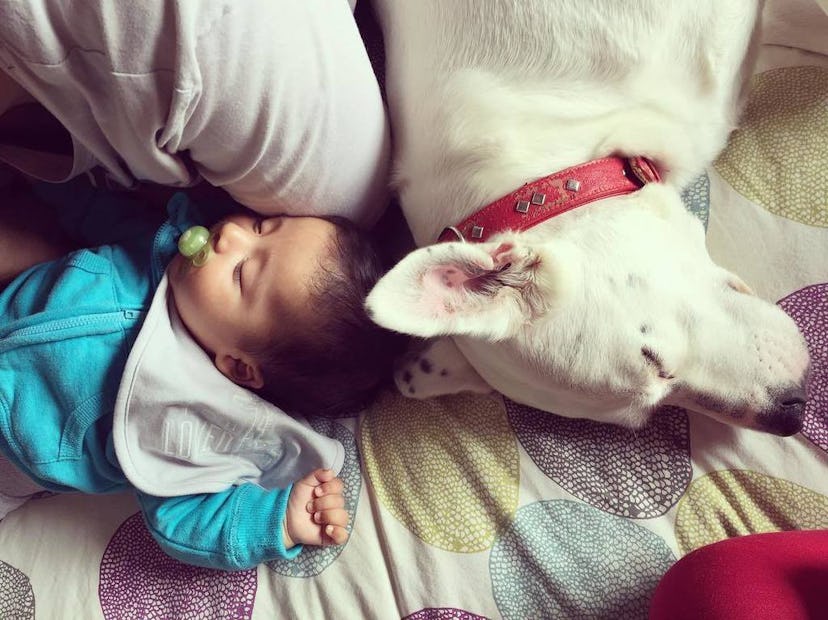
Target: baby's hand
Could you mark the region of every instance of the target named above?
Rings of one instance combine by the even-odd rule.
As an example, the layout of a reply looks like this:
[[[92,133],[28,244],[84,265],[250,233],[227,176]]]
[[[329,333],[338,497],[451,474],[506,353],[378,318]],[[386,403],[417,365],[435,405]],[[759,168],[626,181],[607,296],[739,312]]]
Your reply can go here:
[[[349,521],[349,515],[344,508],[343,485],[342,480],[334,475],[333,471],[328,469],[318,469],[294,484],[288,502],[283,528],[284,546],[289,548],[297,544],[318,545],[342,544],[347,541],[349,535],[346,527]]]

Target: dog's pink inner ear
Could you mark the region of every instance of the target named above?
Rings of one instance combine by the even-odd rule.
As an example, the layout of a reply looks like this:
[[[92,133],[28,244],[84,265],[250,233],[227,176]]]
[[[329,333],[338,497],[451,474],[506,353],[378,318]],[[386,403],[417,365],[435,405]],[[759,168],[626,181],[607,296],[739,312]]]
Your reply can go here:
[[[427,315],[435,318],[454,314],[461,309],[474,278],[460,269],[455,265],[445,264],[432,266],[423,274],[421,282],[421,294],[420,298],[421,308]]]
[[[463,293],[468,293],[492,295],[502,286],[498,282],[499,274],[510,267],[510,263],[506,262],[501,265],[496,265],[494,269],[487,269],[474,265],[466,265],[466,269],[459,268],[455,265],[442,265],[431,268],[426,274],[423,281],[423,288],[427,294],[440,296],[458,301],[463,298]]]
[[[428,267],[422,277],[423,300],[430,306],[442,303],[446,300],[452,300],[450,304],[463,303],[465,293],[492,294],[498,289],[497,280],[501,272],[509,268],[512,263],[514,251],[514,245],[510,243],[502,243],[486,252],[491,259],[491,264],[483,255],[474,260],[463,260],[434,264]]]
[[[424,277],[423,282],[425,289],[460,289],[473,277],[453,265],[438,265],[429,270]]]

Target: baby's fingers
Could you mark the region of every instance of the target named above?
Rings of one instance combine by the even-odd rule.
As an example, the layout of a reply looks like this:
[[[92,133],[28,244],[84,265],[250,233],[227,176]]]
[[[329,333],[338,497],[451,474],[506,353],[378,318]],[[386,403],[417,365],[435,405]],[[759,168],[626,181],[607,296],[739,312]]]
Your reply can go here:
[[[345,504],[345,497],[339,494],[332,494],[317,498],[307,503],[307,508],[308,512],[313,512],[336,508],[343,508]]]
[[[341,494],[343,490],[343,481],[338,477],[321,484],[314,489],[314,495],[317,497],[333,494]]]
[[[345,543],[349,536],[347,529],[345,527],[332,525],[328,524],[325,528],[325,544],[329,544],[340,545]]]
[[[317,469],[312,472],[299,481],[299,484],[304,484],[318,488],[318,485],[326,483],[336,477],[332,469]]]
[[[326,524],[343,527],[347,525],[349,520],[348,512],[343,508],[333,508],[315,512],[313,516],[314,521],[319,524]]]

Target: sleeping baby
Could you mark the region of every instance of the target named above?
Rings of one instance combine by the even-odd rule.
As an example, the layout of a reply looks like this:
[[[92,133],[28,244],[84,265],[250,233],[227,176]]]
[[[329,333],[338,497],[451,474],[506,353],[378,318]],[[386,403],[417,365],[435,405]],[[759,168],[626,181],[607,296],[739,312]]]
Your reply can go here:
[[[399,348],[398,337],[375,326],[364,313],[362,301],[383,270],[369,236],[345,220],[308,217],[257,217],[237,212],[204,229],[196,206],[179,193],[168,204],[169,220],[146,234],[137,234],[141,217],[122,217],[129,229],[121,233],[109,225],[113,213],[125,214],[122,195],[74,188],[86,240],[115,242],[75,252],[21,272],[0,294],[0,453],[21,472],[46,490],[109,493],[133,488],[150,532],[167,554],[187,563],[223,569],[244,569],[272,559],[296,557],[303,545],[343,544],[349,536],[342,481],[335,474],[343,459],[341,444],[318,434],[270,403],[300,415],[354,410],[371,397],[385,377]],[[72,205],[59,205],[64,218]]]

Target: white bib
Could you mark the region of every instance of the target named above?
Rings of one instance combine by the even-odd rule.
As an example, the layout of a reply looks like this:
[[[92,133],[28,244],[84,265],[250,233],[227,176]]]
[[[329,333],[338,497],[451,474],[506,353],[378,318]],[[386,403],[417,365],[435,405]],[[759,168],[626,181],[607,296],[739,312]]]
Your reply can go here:
[[[194,341],[181,321],[168,294],[168,280],[165,273],[156,291],[143,325],[129,355],[116,400],[113,424],[114,447],[121,467],[128,480],[139,490],[150,495],[162,497],[219,492],[235,484],[251,482],[268,489],[284,488],[318,467],[330,468],[338,473],[344,461],[344,450],[340,442],[315,432],[305,421],[289,415],[250,391],[233,383],[217,369],[205,351]]]

